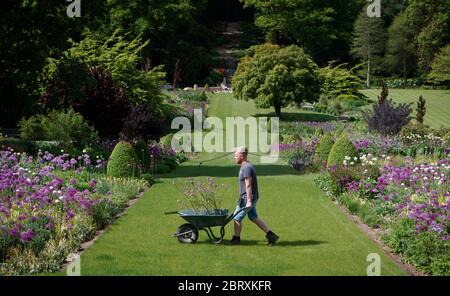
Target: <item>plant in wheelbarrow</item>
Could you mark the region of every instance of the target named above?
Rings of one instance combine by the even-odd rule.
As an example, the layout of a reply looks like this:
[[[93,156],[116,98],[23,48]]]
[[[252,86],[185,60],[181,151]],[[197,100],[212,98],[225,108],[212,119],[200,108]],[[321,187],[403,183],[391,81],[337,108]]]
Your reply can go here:
[[[222,196],[226,188],[225,184],[217,184],[212,177],[204,179],[190,177],[180,184],[176,184],[184,196],[184,200],[179,200],[182,209],[178,213],[179,216],[188,222],[179,227],[175,235],[180,243],[194,243],[198,240],[199,230],[205,231],[210,239],[214,243],[218,243],[222,242],[225,232],[224,226],[231,221],[234,215],[229,215],[229,210],[221,208]],[[210,227],[220,226],[220,237],[216,236]]]

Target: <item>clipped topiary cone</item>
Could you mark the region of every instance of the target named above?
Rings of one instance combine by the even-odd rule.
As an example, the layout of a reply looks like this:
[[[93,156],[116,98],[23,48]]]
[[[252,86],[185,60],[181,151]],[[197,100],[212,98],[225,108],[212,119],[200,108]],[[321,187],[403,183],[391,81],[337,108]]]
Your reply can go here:
[[[353,158],[358,156],[357,150],[353,144],[348,138],[345,134],[343,134],[337,139],[332,148],[328,156],[327,165],[329,167],[331,167],[335,165],[339,166],[343,164],[344,161],[346,156]]]
[[[333,136],[329,133],[328,133],[321,137],[320,141],[317,146],[315,151],[315,155],[316,161],[321,163],[322,164],[323,162],[327,162],[328,156],[334,144],[334,140]]]
[[[129,142],[122,141],[117,143],[115,147],[110,156],[107,166],[107,175],[113,177],[127,178],[132,177],[139,177],[139,170],[138,166],[139,162],[135,151],[133,147]]]

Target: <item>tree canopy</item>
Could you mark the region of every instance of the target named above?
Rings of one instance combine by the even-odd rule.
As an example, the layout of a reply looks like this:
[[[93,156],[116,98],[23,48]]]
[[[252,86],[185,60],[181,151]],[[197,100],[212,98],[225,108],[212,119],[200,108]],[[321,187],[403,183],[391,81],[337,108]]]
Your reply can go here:
[[[286,47],[270,44],[265,44],[251,48],[249,55],[242,58],[235,75],[233,79],[233,85],[236,97],[243,100],[254,99],[257,104],[262,107],[268,107],[273,106],[278,117],[281,117],[281,108],[292,102],[299,103],[303,101],[314,102],[319,98],[320,90],[320,81],[317,73],[318,67],[304,51],[303,49],[297,46],[293,45]]]

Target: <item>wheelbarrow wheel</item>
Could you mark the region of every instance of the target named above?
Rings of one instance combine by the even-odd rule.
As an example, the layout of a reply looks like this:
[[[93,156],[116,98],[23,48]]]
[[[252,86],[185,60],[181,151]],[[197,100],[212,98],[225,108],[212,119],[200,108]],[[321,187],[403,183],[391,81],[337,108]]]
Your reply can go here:
[[[177,238],[180,243],[194,243],[197,241],[198,237],[198,229],[194,226],[192,224],[186,223],[188,224],[184,224],[179,227],[176,233]]]

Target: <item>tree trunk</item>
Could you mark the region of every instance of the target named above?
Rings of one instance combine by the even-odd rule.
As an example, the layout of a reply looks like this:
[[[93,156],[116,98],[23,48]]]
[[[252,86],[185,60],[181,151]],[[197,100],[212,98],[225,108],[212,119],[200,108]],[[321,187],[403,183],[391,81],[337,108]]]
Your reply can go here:
[[[405,87],[407,83],[406,65],[406,58],[407,57],[403,56],[403,67],[404,81]]]
[[[275,102],[274,104],[275,112],[276,116],[280,118],[281,118],[281,103],[279,103]]]
[[[370,54],[368,60],[367,75],[367,80],[366,85],[367,83],[367,88],[370,88],[370,71],[371,65]]]

